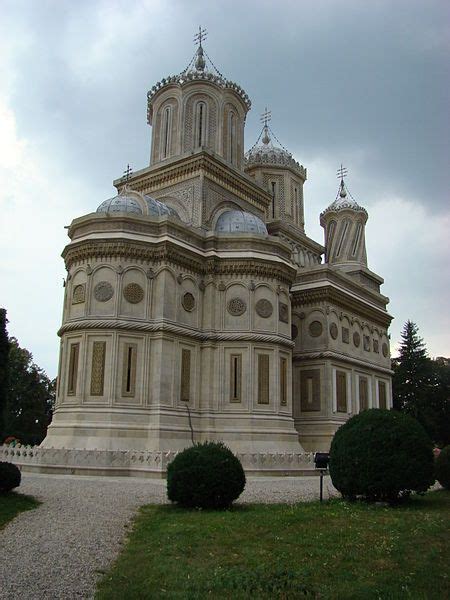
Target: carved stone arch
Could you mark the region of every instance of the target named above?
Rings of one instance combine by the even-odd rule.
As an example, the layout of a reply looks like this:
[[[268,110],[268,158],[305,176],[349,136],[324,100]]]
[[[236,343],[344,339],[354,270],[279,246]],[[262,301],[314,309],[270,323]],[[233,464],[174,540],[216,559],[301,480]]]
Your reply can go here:
[[[255,286],[255,290],[263,287],[269,289],[272,294],[276,294],[276,288],[270,284],[266,282],[257,282]]]
[[[165,204],[170,208],[174,209],[178,214],[178,215],[182,221],[188,224],[192,222],[192,219],[188,212],[187,208],[183,203],[181,199],[169,195],[167,196],[161,196],[156,199]]]
[[[249,288],[249,286],[245,283],[242,281],[236,280],[232,280],[234,281],[230,281],[225,284],[225,289],[226,291],[230,288],[234,286],[238,286],[243,287],[246,292],[248,292]]]
[[[114,272],[116,272],[116,267],[112,265],[103,263],[98,263],[100,264],[96,264],[92,269],[92,275],[93,277],[96,273],[98,271],[101,269],[108,269]]]
[[[136,264],[132,265],[128,265],[123,268],[123,270],[122,275],[131,270],[139,271],[141,273],[145,276],[146,276],[146,269]]]
[[[183,274],[183,283],[187,280],[191,281],[195,287],[196,288],[198,288],[198,281],[195,277],[190,274],[186,273],[187,274]]]

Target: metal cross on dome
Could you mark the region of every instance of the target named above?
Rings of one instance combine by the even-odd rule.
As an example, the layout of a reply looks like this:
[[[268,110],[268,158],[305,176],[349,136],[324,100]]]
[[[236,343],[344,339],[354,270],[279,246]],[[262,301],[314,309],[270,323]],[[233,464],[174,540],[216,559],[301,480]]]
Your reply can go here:
[[[269,124],[267,123],[271,121],[271,111],[268,110],[266,106],[265,108],[265,110],[261,115],[260,120],[263,124],[266,129],[268,125]]]
[[[345,176],[346,177],[348,173],[348,172],[347,168],[343,167],[342,162],[341,165],[339,169],[337,171],[337,178],[341,179],[342,182]]]
[[[128,181],[133,172],[132,169],[128,163],[125,171],[123,172],[124,178]]]
[[[206,38],[208,33],[206,29],[199,26],[199,32],[194,36],[193,41],[201,47],[202,47],[202,43]]]

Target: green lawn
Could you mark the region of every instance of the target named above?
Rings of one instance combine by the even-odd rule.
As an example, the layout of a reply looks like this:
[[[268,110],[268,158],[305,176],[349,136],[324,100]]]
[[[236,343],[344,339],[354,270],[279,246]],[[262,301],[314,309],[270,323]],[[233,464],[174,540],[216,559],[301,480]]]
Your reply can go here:
[[[0,494],[0,529],[2,528],[19,513],[26,510],[30,510],[36,508],[40,503],[32,497],[13,492],[4,494]]]
[[[125,548],[110,572],[104,576],[98,587],[96,599],[191,598],[306,598],[403,599],[450,599],[450,492],[441,490],[410,500],[407,505],[394,508],[333,500],[321,505],[317,502],[292,505],[262,505],[240,506],[226,512],[190,511],[170,506],[143,506],[135,521]]]

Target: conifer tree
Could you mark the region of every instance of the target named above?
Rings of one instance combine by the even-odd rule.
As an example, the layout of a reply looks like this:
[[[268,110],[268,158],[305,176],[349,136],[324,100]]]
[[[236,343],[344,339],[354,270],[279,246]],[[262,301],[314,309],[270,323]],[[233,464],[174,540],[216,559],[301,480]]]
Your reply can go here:
[[[402,340],[398,358],[393,361],[394,372],[393,383],[393,394],[394,408],[410,413],[415,417],[419,417],[420,407],[428,395],[432,384],[432,366],[431,361],[427,354],[425,344],[419,335],[417,325],[409,319],[405,324],[401,334]]]

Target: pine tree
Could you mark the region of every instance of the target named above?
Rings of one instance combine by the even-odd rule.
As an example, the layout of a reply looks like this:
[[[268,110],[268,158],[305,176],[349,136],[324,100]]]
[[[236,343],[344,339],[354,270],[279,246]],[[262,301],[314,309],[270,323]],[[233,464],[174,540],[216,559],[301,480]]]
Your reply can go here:
[[[6,328],[8,321],[6,317],[6,310],[3,308],[0,309],[0,444],[4,437],[4,418],[5,414],[9,383],[9,377],[8,360],[10,345],[8,335]]]
[[[409,319],[405,324],[401,334],[402,341],[398,358],[393,361],[394,372],[393,383],[393,394],[394,408],[410,413],[417,418],[420,411],[420,407],[429,395],[433,377],[431,361],[427,354],[425,344],[419,335],[417,325]]]

